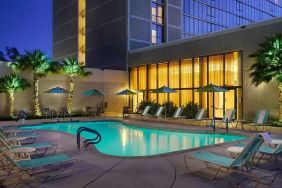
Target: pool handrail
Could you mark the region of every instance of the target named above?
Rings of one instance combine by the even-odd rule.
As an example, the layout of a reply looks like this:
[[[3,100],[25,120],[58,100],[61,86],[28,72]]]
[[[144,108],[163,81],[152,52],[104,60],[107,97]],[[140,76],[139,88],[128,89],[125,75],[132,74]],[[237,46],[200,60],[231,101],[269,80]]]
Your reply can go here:
[[[97,144],[101,141],[102,137],[100,133],[99,134],[96,130],[86,127],[80,127],[77,131],[77,146],[79,150],[80,148],[80,134],[85,131],[85,132],[89,132],[97,135],[96,136],[96,137],[92,139],[87,139],[83,142],[83,146],[86,147],[88,147],[88,145],[93,144]]]

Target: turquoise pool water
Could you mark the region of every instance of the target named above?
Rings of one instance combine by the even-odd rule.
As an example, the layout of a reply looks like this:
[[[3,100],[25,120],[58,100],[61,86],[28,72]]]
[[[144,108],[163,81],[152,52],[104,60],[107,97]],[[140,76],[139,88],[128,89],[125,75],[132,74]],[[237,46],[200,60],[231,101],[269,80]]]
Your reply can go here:
[[[30,129],[53,130],[73,134],[75,135],[78,128],[83,126],[97,130],[102,135],[102,139],[100,143],[96,145],[97,150],[105,154],[117,156],[148,156],[167,153],[177,151],[193,148],[222,143],[240,140],[247,137],[242,136],[227,134],[200,133],[192,132],[178,132],[152,129],[126,125],[121,122],[115,121],[101,121],[99,122],[82,122],[60,123],[45,124],[21,127],[21,129]],[[85,138],[93,138],[93,134],[85,132],[81,134]]]

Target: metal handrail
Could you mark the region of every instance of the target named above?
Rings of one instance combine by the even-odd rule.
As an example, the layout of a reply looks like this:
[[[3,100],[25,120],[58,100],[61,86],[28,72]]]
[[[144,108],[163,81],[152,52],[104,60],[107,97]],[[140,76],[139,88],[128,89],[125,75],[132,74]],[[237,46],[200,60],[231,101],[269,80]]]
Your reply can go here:
[[[85,131],[85,132],[89,132],[97,135],[96,136],[96,137],[92,139],[87,139],[83,142],[83,146],[85,147],[89,147],[87,146],[91,144],[96,144],[100,142],[102,138],[102,137],[96,130],[86,127],[80,127],[77,131],[77,146],[80,150],[80,137],[81,133]]]

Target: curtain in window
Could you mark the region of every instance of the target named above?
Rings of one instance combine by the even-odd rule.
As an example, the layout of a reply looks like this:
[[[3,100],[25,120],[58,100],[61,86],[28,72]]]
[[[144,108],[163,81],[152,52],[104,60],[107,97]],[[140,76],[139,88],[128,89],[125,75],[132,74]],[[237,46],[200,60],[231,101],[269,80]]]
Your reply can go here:
[[[179,62],[177,61],[173,61],[175,62],[170,62],[169,65],[169,87],[172,88],[179,88]]]
[[[200,87],[200,59],[198,58],[194,58],[194,86],[195,88]]]
[[[192,60],[190,59],[184,59],[183,61],[182,59],[181,66],[181,88],[192,88],[193,85],[192,84],[193,78],[192,80],[193,75],[193,71]]]
[[[223,81],[224,76],[223,71],[223,55],[216,55],[212,56],[209,56],[209,63],[208,61],[209,67],[209,84],[211,83],[219,86],[223,86],[224,85]]]
[[[133,90],[137,90],[138,89],[137,86],[137,67],[132,67],[130,73],[130,89]]]
[[[169,101],[171,101],[177,106],[179,106],[179,91],[175,92],[177,93],[170,93],[169,96]]]
[[[158,87],[167,86],[168,86],[168,64],[166,63],[161,63],[163,64],[158,64]]]
[[[239,52],[233,52],[231,53],[227,53],[225,56],[225,84],[228,86],[236,86],[241,85],[241,82],[240,77],[241,79],[240,72],[240,67],[239,69],[240,63],[239,65],[240,60],[239,56]]]
[[[181,106],[184,106],[186,103],[191,102],[192,102],[192,90],[183,90],[179,91],[181,92]]]
[[[156,67],[158,66],[154,65],[149,65],[148,76],[148,81],[149,85],[148,88],[151,89],[156,89],[157,83],[157,71]]]
[[[145,66],[142,66],[138,67],[138,76],[139,88],[137,89],[142,90],[146,90],[147,84],[147,67]]]

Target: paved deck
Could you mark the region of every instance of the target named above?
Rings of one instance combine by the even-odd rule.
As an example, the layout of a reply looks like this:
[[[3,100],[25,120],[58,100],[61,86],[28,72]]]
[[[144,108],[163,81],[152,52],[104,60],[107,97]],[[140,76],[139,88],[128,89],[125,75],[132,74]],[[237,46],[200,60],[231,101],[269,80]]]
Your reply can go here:
[[[232,187],[225,175],[220,175],[220,177],[215,180],[211,181],[202,177],[189,173],[186,169],[183,157],[186,152],[177,153],[155,157],[141,158],[125,158],[113,157],[104,155],[93,149],[78,151],[76,147],[76,138],[72,135],[56,132],[40,131],[41,135],[40,140],[49,141],[59,144],[58,153],[66,152],[76,157],[78,161],[75,166],[75,171],[73,175],[68,177],[59,177],[43,183],[35,182],[29,177],[25,177],[25,181],[19,187],[25,188],[30,187],[54,188],[55,187],[82,188],[82,187],[109,188],[165,188],[200,187],[204,188],[215,187],[219,188],[228,187]],[[146,124],[151,126],[178,129],[206,129],[193,126],[185,126],[155,123],[147,122]],[[211,151],[229,156],[229,153],[226,152],[226,148],[232,144],[223,144],[225,145],[209,147],[206,149]],[[266,169],[274,169],[278,166],[275,163],[263,162],[260,167]],[[2,187],[13,187],[14,177],[3,182],[2,183]],[[281,171],[272,187],[281,187],[282,181]],[[249,181],[245,181],[242,185],[242,187],[253,187],[255,184]],[[35,121],[27,121],[26,124],[37,123],[42,121],[40,119]],[[196,161],[190,161],[194,165],[198,168],[201,164]],[[282,169],[282,160],[277,161]],[[0,122],[1,125],[7,125],[7,122]],[[69,169],[63,172],[64,173],[69,173]],[[282,137],[278,133],[275,137]],[[258,186],[261,187],[269,187],[267,186]],[[253,133],[245,133],[249,134]]]

